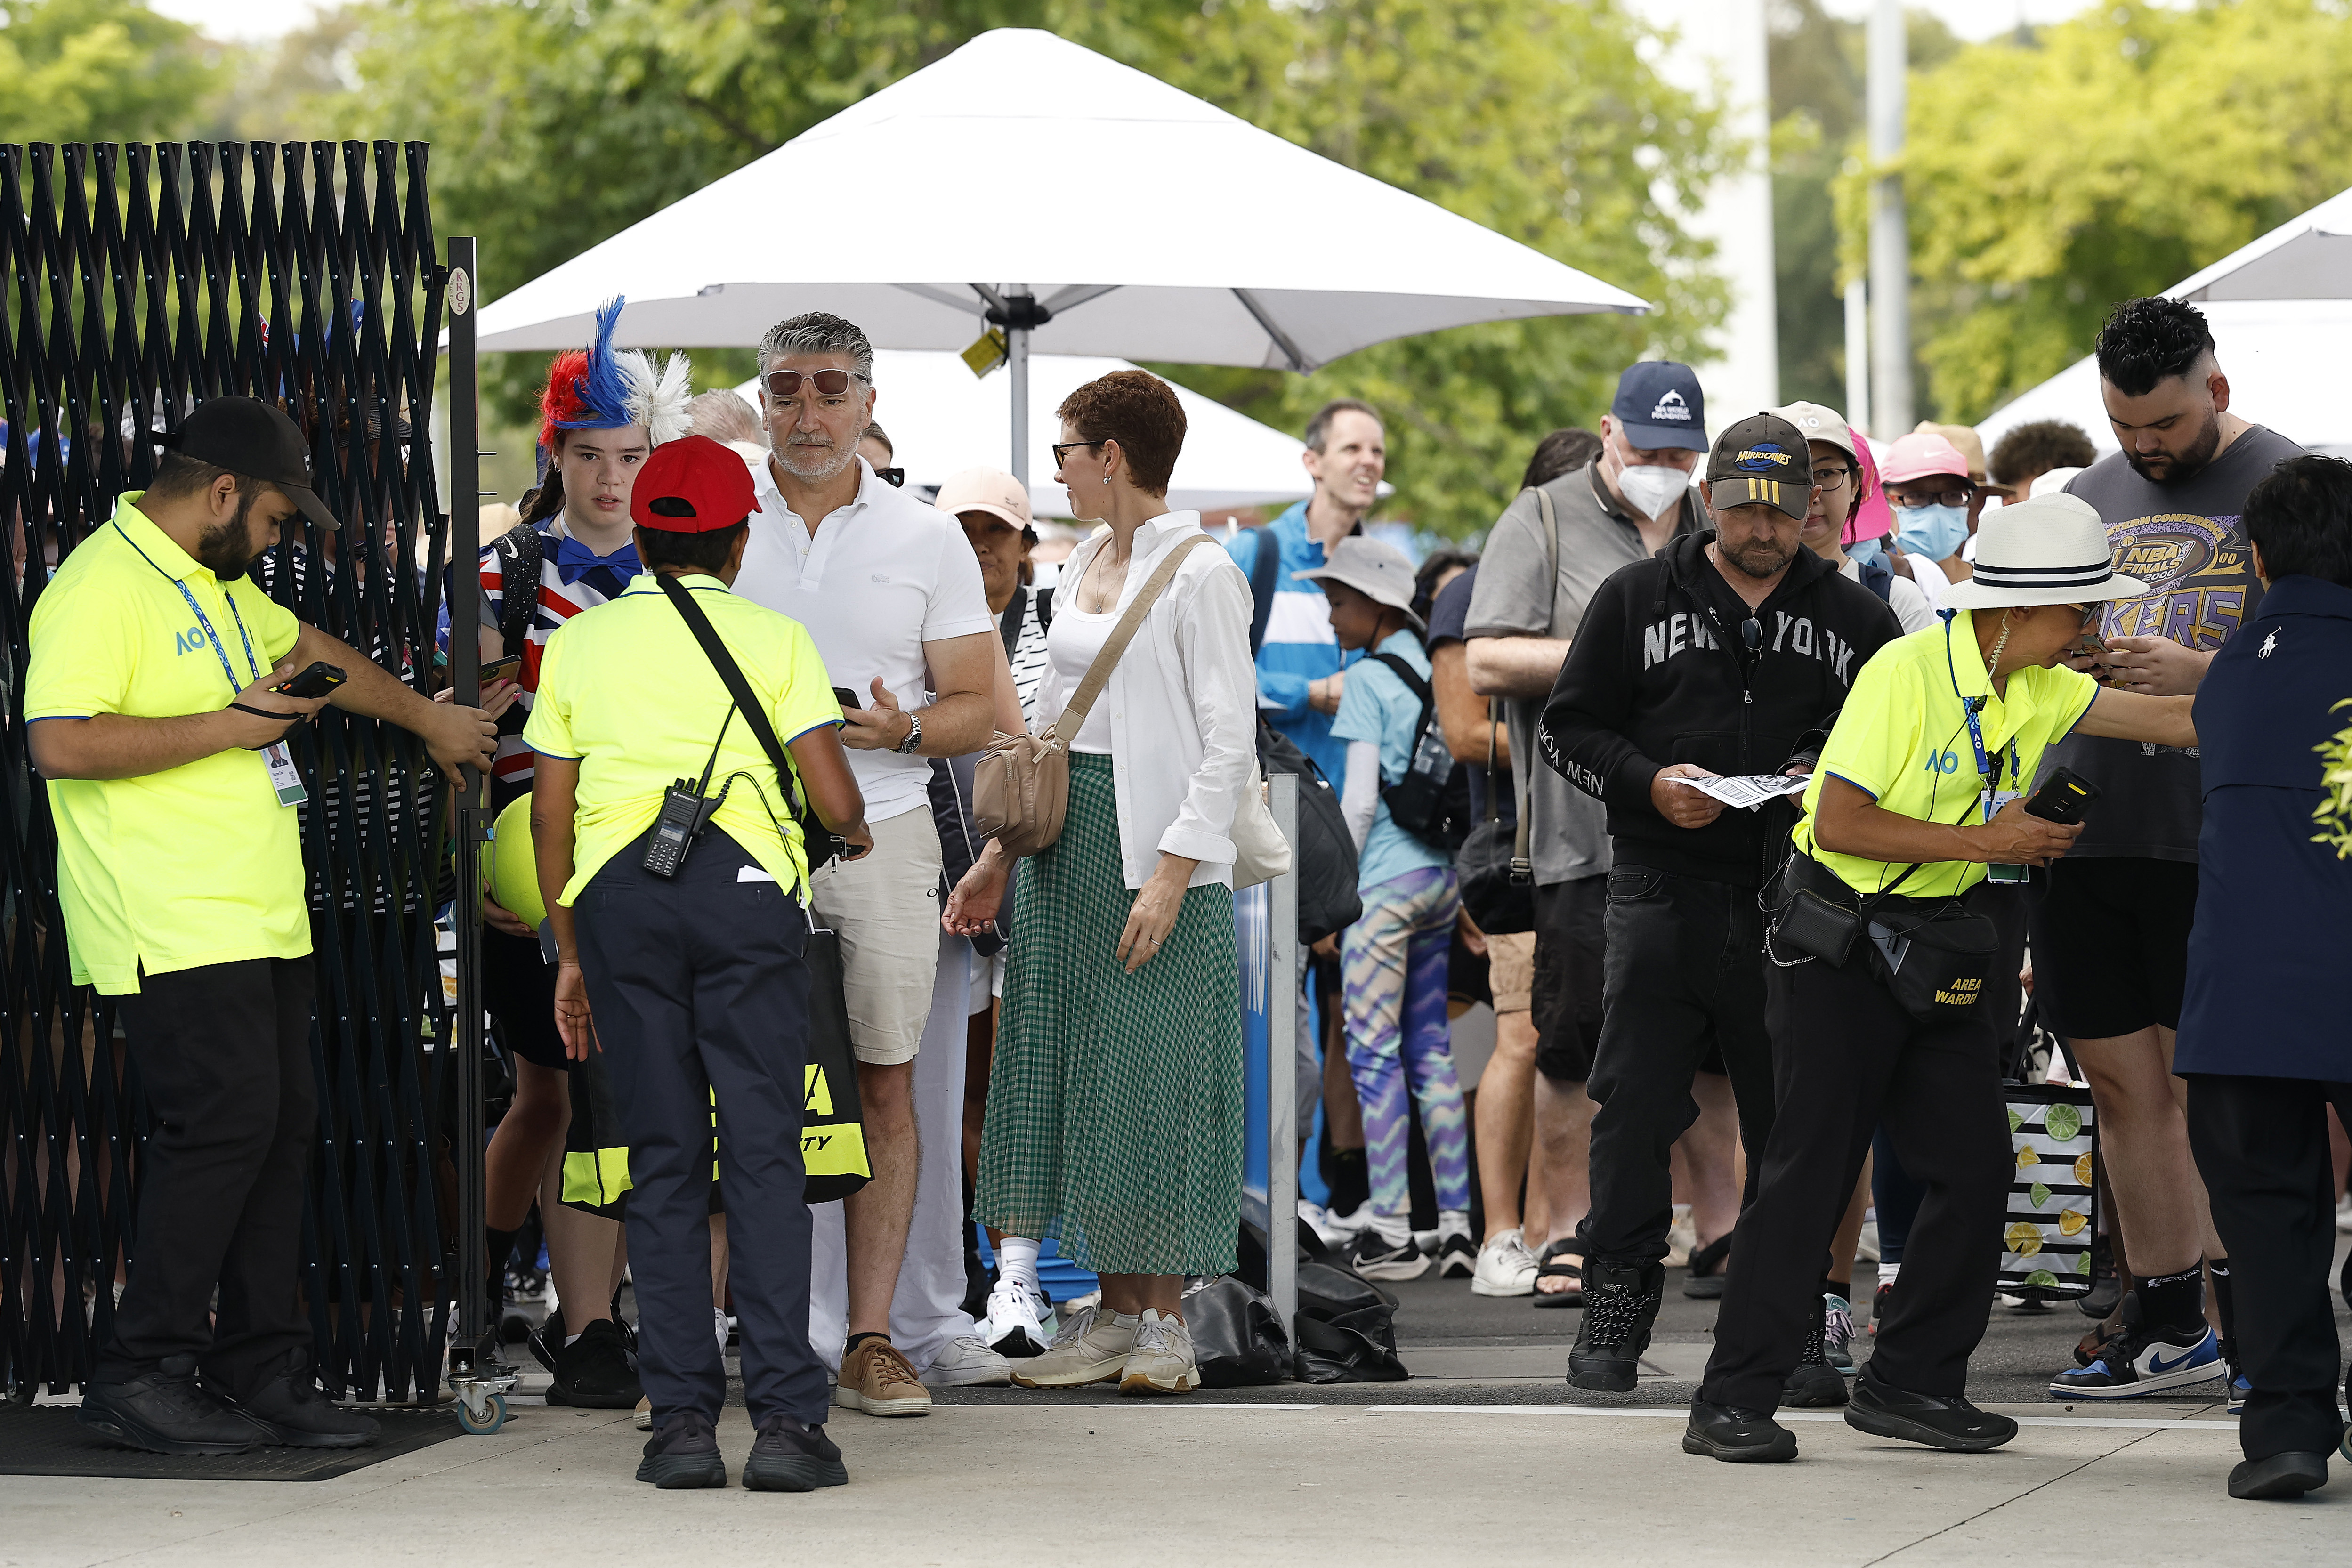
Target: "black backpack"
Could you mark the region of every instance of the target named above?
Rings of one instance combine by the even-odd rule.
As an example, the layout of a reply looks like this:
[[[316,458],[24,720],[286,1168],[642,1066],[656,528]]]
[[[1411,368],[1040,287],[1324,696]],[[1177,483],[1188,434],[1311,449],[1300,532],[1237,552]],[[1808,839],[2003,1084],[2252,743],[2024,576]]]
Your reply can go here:
[[[1290,773],[1299,777],[1296,868],[1298,879],[1297,939],[1302,945],[1309,945],[1352,924],[1363,911],[1357,888],[1359,870],[1357,850],[1336,795],[1316,763],[1288,738],[1259,718],[1256,748],[1264,774]]]
[[[1472,825],[1466,788],[1454,789],[1457,764],[1436,725],[1433,689],[1423,677],[1397,655],[1375,653],[1367,656],[1391,670],[1421,701],[1421,710],[1404,777],[1395,785],[1383,785],[1380,794],[1394,823],[1423,843],[1450,858],[1467,838]]]

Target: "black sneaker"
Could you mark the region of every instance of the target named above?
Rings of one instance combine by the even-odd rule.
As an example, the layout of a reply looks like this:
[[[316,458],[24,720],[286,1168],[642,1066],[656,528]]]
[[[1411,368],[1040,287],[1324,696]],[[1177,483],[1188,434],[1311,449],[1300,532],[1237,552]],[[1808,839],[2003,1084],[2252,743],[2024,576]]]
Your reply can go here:
[[[847,1476],[840,1449],[826,1436],[823,1426],[809,1426],[783,1415],[772,1415],[761,1425],[742,1469],[742,1486],[752,1490],[803,1492],[824,1487],[846,1485]]]
[[[2095,1236],[2089,1253],[2092,1281],[2091,1290],[2077,1302],[2078,1309],[2084,1316],[2104,1321],[2115,1311],[2121,1300],[2124,1288],[2116,1264],[2111,1239],[2105,1233]]]
[[[560,1305],[548,1311],[541,1323],[527,1333],[526,1342],[533,1357],[551,1374],[558,1373],[558,1358],[563,1347],[565,1332],[562,1321],[562,1310]]]
[[[2017,1422],[2006,1416],[1982,1412],[1963,1397],[1931,1395],[1895,1389],[1878,1378],[1866,1363],[1854,1381],[1844,1416],[1848,1425],[1866,1433],[1955,1451],[1974,1452],[1989,1450],[2011,1441],[2018,1433]]]
[[[1623,1394],[1635,1390],[1640,1356],[1648,1346],[1653,1327],[1662,1301],[1664,1273],[1663,1265],[1623,1267],[1587,1258],[1583,1274],[1584,1317],[1570,1357],[1569,1385],[1583,1390]]]
[[[1715,1241],[1693,1251],[1690,1257],[1688,1276],[1682,1288],[1684,1297],[1696,1300],[1718,1300],[1724,1294],[1724,1274],[1734,1236],[1728,1231]]]
[[[1349,1258],[1349,1265],[1360,1277],[1370,1279],[1400,1280],[1417,1279],[1429,1268],[1431,1260],[1421,1253],[1410,1237],[1393,1244],[1383,1239],[1375,1228],[1369,1226],[1359,1234]]]
[[[634,1410],[644,1395],[637,1374],[631,1369],[622,1332],[612,1320],[597,1320],[587,1326],[577,1341],[554,1352],[554,1381],[546,1393],[547,1404],[586,1408]]]
[[[1785,1406],[1802,1408],[1826,1408],[1846,1405],[1849,1395],[1844,1373],[1826,1359],[1825,1323],[1817,1317],[1809,1333],[1799,1363],[1785,1380],[1780,1403]]]
[[[1695,1399],[1682,1446],[1685,1452],[1727,1462],[1770,1463],[1790,1461],[1798,1456],[1796,1435],[1778,1424],[1769,1414],[1737,1407],[1717,1405]]]
[[[1474,1278],[1476,1268],[1477,1250],[1465,1235],[1449,1234],[1441,1238],[1435,1259],[1439,1278]]]
[[[261,1426],[266,1446],[324,1448],[355,1447],[372,1443],[380,1434],[379,1423],[365,1415],[335,1407],[320,1386],[309,1351],[300,1351],[285,1369],[262,1383],[242,1400],[224,1401]]]
[[[2296,1497],[2327,1484],[2327,1457],[2326,1453],[2291,1452],[2244,1461],[2234,1467],[2228,1479],[2228,1493],[2232,1499],[2254,1500]]]
[[[635,1479],[664,1489],[723,1488],[728,1481],[711,1423],[699,1414],[688,1412],[666,1416],[646,1445]]]
[[[225,1405],[197,1382],[195,1356],[165,1357],[153,1371],[118,1384],[87,1384],[77,1421],[121,1445],[154,1453],[175,1455],[239,1454],[262,1445],[265,1436],[259,1426]]]

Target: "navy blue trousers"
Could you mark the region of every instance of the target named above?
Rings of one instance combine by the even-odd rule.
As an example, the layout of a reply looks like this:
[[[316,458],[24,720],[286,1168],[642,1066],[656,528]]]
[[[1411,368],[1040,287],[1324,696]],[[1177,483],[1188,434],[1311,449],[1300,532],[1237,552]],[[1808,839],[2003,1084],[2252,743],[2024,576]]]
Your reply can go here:
[[[582,892],[576,907],[581,962],[631,1162],[626,1235],[639,1310],[639,1373],[656,1422],[689,1411],[717,1422],[727,1393],[723,1354],[713,1332],[709,1234],[713,1095],[716,1090],[718,1160],[728,1215],[731,1288],[740,1323],[746,1401],[754,1426],[775,1413],[819,1426],[828,1415],[827,1378],[808,1341],[811,1233],[800,1148],[810,977],[803,961],[809,926],[800,904],[777,882],[737,880],[752,858],[715,827],[695,845],[675,879],[643,870],[643,838],[614,855]]]

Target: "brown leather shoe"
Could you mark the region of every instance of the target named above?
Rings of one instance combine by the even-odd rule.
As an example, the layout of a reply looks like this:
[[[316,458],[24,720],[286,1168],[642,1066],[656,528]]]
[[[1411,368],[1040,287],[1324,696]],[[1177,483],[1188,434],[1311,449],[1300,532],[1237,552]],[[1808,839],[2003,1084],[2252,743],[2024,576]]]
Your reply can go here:
[[[912,1366],[887,1339],[879,1336],[863,1340],[844,1356],[835,1396],[836,1405],[876,1416],[911,1416],[928,1415],[933,1405],[929,1391],[921,1384]]]

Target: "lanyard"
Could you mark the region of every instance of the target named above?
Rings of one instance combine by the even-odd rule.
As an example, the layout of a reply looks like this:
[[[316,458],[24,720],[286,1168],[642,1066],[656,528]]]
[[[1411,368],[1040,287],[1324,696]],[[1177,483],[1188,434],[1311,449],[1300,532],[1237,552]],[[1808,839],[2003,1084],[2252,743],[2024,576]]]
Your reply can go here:
[[[123,532],[126,542],[178,589],[211,646],[229,682],[233,696],[243,689],[227,657],[223,644],[195,597],[184,582],[166,572]],[[224,584],[223,596],[237,626],[244,653],[255,682],[260,680],[262,673],[251,646],[249,636],[232,595]]]
[[[1989,755],[1983,741],[1979,713],[1983,699],[1963,699],[1967,726],[1970,734],[1978,773],[1988,789],[1998,790],[2000,769],[1998,762]],[[2016,783],[2019,773],[2019,758],[2013,737],[2008,747],[2009,766],[2012,785]]]

